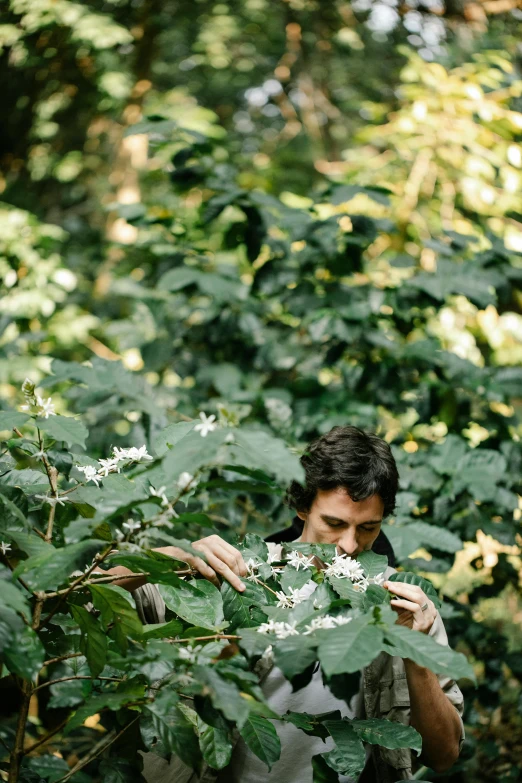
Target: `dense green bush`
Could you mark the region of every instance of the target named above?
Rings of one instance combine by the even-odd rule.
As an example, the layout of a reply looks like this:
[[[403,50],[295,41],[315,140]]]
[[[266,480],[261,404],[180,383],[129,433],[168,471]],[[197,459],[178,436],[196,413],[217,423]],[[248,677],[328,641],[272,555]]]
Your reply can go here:
[[[58,413],[82,416],[41,419],[48,459],[66,488],[82,477],[71,467],[144,445],[158,458],[153,465],[130,465],[125,478],[112,474],[99,490],[92,483],[75,491],[66,506],[55,506],[54,547],[78,547],[87,560],[138,514],[129,509],[145,505],[142,525],[147,531],[161,501],[133,496],[128,510],[117,506],[129,484],[171,462],[164,486],[199,468],[175,440],[203,410],[246,441],[241,456],[222,463],[231,443],[204,465],[207,472],[170,535],[192,541],[212,530],[229,539],[279,530],[290,521],[281,493],[307,440],[347,421],[376,430],[391,443],[402,474],[397,514],[385,526],[402,566],[432,580],[440,594],[451,643],[473,663],[479,687],[466,686],[467,745],[453,777],[470,783],[516,779],[521,756],[520,518],[522,355],[520,219],[521,103],[515,15],[507,14],[485,26],[448,4],[442,19],[421,8],[415,37],[399,17],[384,38],[371,32],[372,10],[302,1],[276,5],[266,25],[263,0],[238,4],[176,3],[176,25],[170,2],[93,3],[11,0],[0,28],[0,64],[9,110],[3,130],[1,235],[0,382],[4,469],[0,488],[6,544],[16,534],[2,562],[22,567],[48,525],[49,505],[34,499],[50,490],[37,447],[13,435],[13,425],[28,437],[35,432],[17,412],[21,384],[28,375],[44,401],[51,394]],[[27,770],[42,769],[41,754],[63,746],[69,765],[95,741],[115,738],[130,712],[111,710],[62,739],[60,723],[91,694],[88,680],[49,686],[32,702],[28,732],[35,740],[56,729],[55,742],[26,755]],[[20,624],[34,600],[3,571],[9,618],[27,646],[28,677],[44,659],[34,636]],[[429,65],[410,50],[431,26],[444,31],[445,45]],[[87,646],[89,620],[80,610],[72,643]],[[14,714],[20,703],[12,675],[1,680]],[[42,672],[42,684],[65,675],[67,661]],[[246,91],[271,81],[270,89],[251,102]],[[48,779],[65,774],[61,760],[50,761]],[[14,723],[6,723],[1,739],[11,749]],[[274,443],[275,453],[261,464],[262,444]],[[223,428],[194,443],[210,445]],[[137,723],[123,737],[135,744]],[[118,758],[119,739],[108,753]]]

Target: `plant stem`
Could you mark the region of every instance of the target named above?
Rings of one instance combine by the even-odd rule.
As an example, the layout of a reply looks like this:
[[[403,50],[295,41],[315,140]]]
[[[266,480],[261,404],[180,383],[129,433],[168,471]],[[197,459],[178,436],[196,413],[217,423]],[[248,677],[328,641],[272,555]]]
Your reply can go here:
[[[30,702],[33,691],[31,681],[23,678],[21,686],[22,698],[17,722],[14,746],[11,754],[8,778],[8,783],[18,783],[21,761],[24,754],[24,743],[26,724],[29,711]],[[38,429],[39,446],[53,497],[57,498],[57,488],[58,472],[56,468],[50,465],[43,448],[44,444],[41,431]],[[46,593],[41,591],[36,593],[36,600],[33,612],[32,627],[36,632],[40,627],[40,620],[43,606],[46,599]],[[51,542],[56,508],[55,504],[51,504],[45,537],[46,542]]]
[[[57,657],[50,659],[46,661],[42,664],[42,669],[53,664],[61,662],[65,660],[73,658],[82,656],[84,654],[80,652],[73,653],[69,653],[62,656]]]
[[[112,542],[110,547],[101,555],[97,554],[94,559],[95,561],[85,574],[83,574],[71,583],[64,591],[60,593],[59,600],[45,619],[39,626],[42,627],[47,624],[56,613],[60,607],[62,603],[67,597],[76,587],[90,576],[93,570],[99,566],[112,551]],[[49,594],[46,595],[46,601],[49,597]]]
[[[88,754],[84,758],[79,760],[77,764],[63,777],[59,779],[56,783],[64,783],[68,780],[81,769],[91,762],[113,743],[123,735],[123,733],[139,719],[140,715],[135,718],[116,734],[112,733],[100,740]]]
[[[27,755],[48,741],[63,728],[69,720],[69,716],[61,722],[58,726],[42,738],[28,748],[24,750],[24,755]]]
[[[184,639],[170,639],[169,642],[174,644],[179,643],[186,643],[194,641],[220,640],[223,639],[241,639],[241,636],[235,635],[216,634],[212,635],[196,637],[192,637]]]
[[[43,688],[48,687],[57,683],[74,680],[104,680],[120,682],[124,681],[120,678],[108,677],[94,677],[86,675],[77,675],[73,676],[69,676],[60,678],[54,680],[48,681],[37,686],[33,690],[33,694]]]
[[[31,683],[27,680],[22,680],[22,701],[18,718],[15,737],[14,747],[11,753],[8,779],[8,783],[18,783],[20,767],[24,751],[24,742],[26,722],[27,720],[31,695]]]

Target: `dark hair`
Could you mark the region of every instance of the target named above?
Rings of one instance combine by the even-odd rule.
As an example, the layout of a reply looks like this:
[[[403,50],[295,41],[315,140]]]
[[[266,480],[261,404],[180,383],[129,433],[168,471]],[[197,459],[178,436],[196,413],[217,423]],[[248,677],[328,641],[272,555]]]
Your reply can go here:
[[[372,433],[366,432],[354,426],[337,426],[311,443],[301,458],[301,463],[305,471],[305,487],[294,480],[287,490],[286,502],[298,511],[309,511],[316,496],[318,490],[331,490],[341,487],[345,489],[352,500],[356,502],[364,500],[374,495],[378,495],[384,503],[384,517],[388,516],[394,510],[399,477],[396,463],[389,446],[383,439]]]

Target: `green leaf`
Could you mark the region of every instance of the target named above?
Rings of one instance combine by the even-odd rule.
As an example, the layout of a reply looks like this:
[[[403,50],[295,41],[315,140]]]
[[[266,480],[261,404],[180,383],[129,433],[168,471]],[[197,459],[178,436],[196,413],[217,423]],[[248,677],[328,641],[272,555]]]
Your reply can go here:
[[[93,677],[97,677],[102,671],[105,665],[107,656],[107,637],[105,632],[94,616],[81,606],[70,605],[72,615],[80,627],[82,632],[80,647],[86,658]]]
[[[259,535],[251,533],[247,533],[244,539],[238,548],[242,553],[245,561],[250,558],[266,562],[268,557],[268,547],[266,543]]]
[[[103,542],[93,539],[88,539],[84,541],[66,546],[60,549],[48,548],[20,563],[13,573],[15,577],[23,576],[25,581],[32,590],[48,590],[55,589],[65,582],[72,572],[78,570],[83,571],[86,565],[90,563],[94,555],[98,553],[103,546]]]
[[[142,639],[146,641],[147,640],[152,639],[173,638],[179,635],[183,629],[183,623],[179,620],[175,619],[164,623],[148,624],[143,627]]]
[[[455,652],[448,646],[439,644],[431,637],[418,631],[414,631],[400,625],[391,625],[385,629],[385,640],[390,646],[389,653],[404,658],[408,658],[438,674],[444,675],[456,679],[465,677],[475,682],[475,675],[471,665],[463,654]]]
[[[274,763],[279,760],[281,752],[281,745],[279,737],[273,724],[265,718],[255,715],[250,715],[241,730],[241,736],[251,752],[255,754],[260,760],[264,762],[270,772]]]
[[[81,421],[72,417],[67,417],[58,415],[42,419],[40,418],[35,420],[36,426],[57,441],[65,441],[70,447],[74,444],[79,445],[83,448],[85,447],[85,441],[89,434],[87,429]]]
[[[203,757],[207,764],[214,769],[221,770],[229,764],[232,754],[233,746],[229,734],[226,722],[222,719],[222,726],[218,728],[205,723],[198,717],[197,723],[199,735],[199,744]]]
[[[47,706],[51,709],[70,707],[75,707],[84,702],[86,695],[86,688],[91,689],[91,682],[84,680],[72,680],[63,682],[56,683],[49,688],[51,694],[51,698]]]
[[[331,766],[327,763],[326,758],[331,755],[327,753],[325,754],[317,754],[312,757],[312,761],[313,783],[338,783],[339,779],[338,775]]]
[[[330,630],[319,643],[318,655],[321,665],[328,677],[334,674],[350,673],[361,669],[368,665],[380,652],[383,639],[383,631],[375,625],[370,625],[371,616],[363,616],[354,619],[349,623]]]
[[[0,411],[0,431],[12,431],[15,427],[19,428],[25,424],[30,418],[27,414],[14,411]]]
[[[6,579],[0,579],[0,603],[15,611],[24,614],[28,619],[30,616],[30,607],[28,601],[30,596],[27,592],[22,590],[11,582]]]
[[[304,481],[304,471],[297,456],[292,454],[284,442],[261,430],[233,429],[235,443],[228,448],[228,461],[232,464],[236,464],[255,469],[260,469],[276,477],[279,483],[286,485],[293,480]]]
[[[179,584],[175,587],[170,585],[158,585],[158,589],[167,607],[173,611],[180,617],[189,623],[214,631],[218,631],[222,628],[223,620],[223,605],[220,593],[216,587],[207,581],[201,580],[197,587],[190,583],[179,580]]]
[[[289,588],[295,589],[299,589],[309,582],[311,577],[311,572],[307,569],[296,569],[288,564],[284,569],[284,570],[280,579],[280,586],[285,593],[289,595]]]
[[[378,575],[383,573],[389,565],[387,557],[382,555],[379,555],[371,551],[364,551],[358,555],[357,558],[364,570],[368,578],[373,578]]]
[[[9,531],[8,536],[15,542],[18,549],[19,549],[30,557],[42,554],[50,553],[56,551],[52,545],[35,534],[16,530],[18,531]]]
[[[114,585],[91,585],[89,588],[91,592],[94,605],[101,613],[101,620],[106,630],[112,622],[115,639],[122,652],[126,652],[128,645],[128,637],[137,639],[142,636],[143,628],[136,612],[134,601],[128,592],[121,588]]]
[[[142,701],[145,697],[146,690],[144,685],[128,681],[119,684],[116,690],[107,691],[101,694],[97,694],[90,697],[71,717],[64,730],[65,734],[68,734],[83,724],[87,718],[99,712],[103,709],[108,709],[112,711],[118,711],[127,704],[137,701]]]
[[[152,442],[152,450],[159,456],[163,456],[192,430],[196,424],[196,420],[192,421],[174,423],[154,435]]]
[[[406,526],[406,533],[419,538],[421,544],[427,548],[431,548],[438,549],[445,552],[454,553],[461,550],[463,546],[463,542],[457,535],[446,529],[435,525],[431,525],[423,522],[414,522],[413,524]]]
[[[275,663],[281,670],[287,679],[291,680],[297,675],[301,673],[317,660],[316,647],[317,643],[308,636],[296,635],[274,642],[273,649]]]
[[[50,783],[54,783],[66,775],[69,770],[69,766],[64,759],[53,755],[40,755],[33,758],[29,758],[25,760],[24,767],[32,771],[32,773],[38,776],[38,779],[44,779]]]
[[[27,518],[28,502],[26,497],[20,489],[13,487],[0,486],[0,507],[3,509],[1,515],[1,525],[2,529],[10,530],[19,529],[25,530],[29,528],[30,524]]]
[[[7,669],[25,679],[34,681],[41,668],[45,658],[45,651],[39,638],[32,628],[27,626],[16,612],[5,606],[0,606],[0,651]]]
[[[178,755],[186,765],[195,770],[199,768],[201,761],[201,753],[196,735],[193,726],[179,707],[179,696],[171,689],[167,689],[160,692],[153,703],[146,707],[146,712],[152,716],[152,722],[156,733],[160,739],[165,751]]]
[[[247,700],[241,696],[238,686],[234,683],[221,677],[215,668],[198,665],[193,668],[193,675],[197,682],[204,685],[208,690],[208,694],[214,708],[220,711],[226,719],[235,723],[240,730],[248,718],[249,712],[249,704]]]
[[[388,577],[388,581],[393,582],[400,582],[420,587],[429,599],[431,599],[437,608],[437,609],[441,606],[441,602],[436,590],[432,583],[428,580],[421,576],[412,572],[396,572]]]
[[[389,749],[406,748],[410,748],[420,753],[422,748],[422,737],[413,727],[404,725],[397,722],[374,718],[376,719],[356,720],[351,722],[352,728],[362,741],[372,744],[376,744]]]
[[[353,728],[351,722],[344,720],[335,720],[333,721],[325,721],[324,724],[335,743],[337,753],[333,753],[325,757],[328,764],[334,768],[337,772],[356,778],[360,775],[364,767],[366,760],[366,754],[362,743]]]
[[[246,588],[242,594],[236,590],[225,580],[222,585],[221,591],[223,602],[224,615],[229,624],[228,630],[233,633],[236,628],[241,627],[247,628],[258,625],[265,620],[260,617],[264,615],[260,607],[267,606],[269,602],[267,596],[267,591],[261,586],[246,580],[241,580]]]

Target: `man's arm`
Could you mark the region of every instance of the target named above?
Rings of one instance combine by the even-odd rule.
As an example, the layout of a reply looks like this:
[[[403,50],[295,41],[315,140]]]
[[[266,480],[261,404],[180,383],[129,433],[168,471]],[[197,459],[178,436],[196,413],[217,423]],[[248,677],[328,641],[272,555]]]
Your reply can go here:
[[[193,548],[202,552],[206,560],[187,553],[176,547],[170,546],[157,548],[154,550],[187,563],[209,580],[219,587],[221,577],[227,580],[238,591],[243,592],[245,588],[239,577],[247,575],[247,569],[242,556],[240,552],[223,539],[216,535],[211,535],[192,544]],[[106,575],[122,575],[122,579],[116,580],[112,583],[131,591],[135,590],[147,583],[147,577],[134,573],[129,569],[123,566],[114,566],[116,567],[97,572]]]
[[[457,711],[442,689],[437,676],[429,670],[408,659],[404,660],[410,699],[411,714],[410,723],[421,734],[423,742],[421,760],[436,772],[444,772],[452,766],[459,757],[461,731],[462,725]],[[438,615],[435,605],[418,586],[395,581],[383,583],[385,587],[398,596],[392,598],[391,605],[398,615],[397,623],[428,634],[434,625]]]
[[[441,688],[437,676],[430,670],[420,666],[411,660],[404,660],[410,699],[411,712],[410,723],[421,735],[423,741],[421,761],[438,773],[448,770],[458,758],[461,733],[461,723],[458,713]]]

